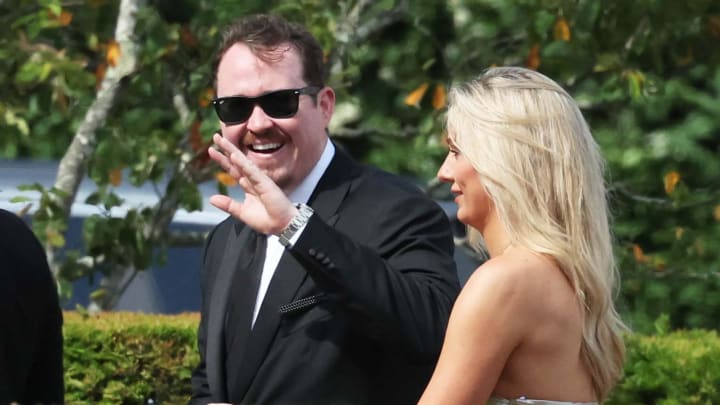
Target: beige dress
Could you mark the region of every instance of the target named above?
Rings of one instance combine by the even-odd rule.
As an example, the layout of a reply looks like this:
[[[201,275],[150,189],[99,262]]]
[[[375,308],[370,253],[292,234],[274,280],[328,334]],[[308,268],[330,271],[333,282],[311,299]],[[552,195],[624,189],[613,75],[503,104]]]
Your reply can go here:
[[[554,401],[531,399],[526,398],[522,397],[515,399],[508,399],[497,397],[491,397],[487,405],[598,405],[598,402],[576,402]]]

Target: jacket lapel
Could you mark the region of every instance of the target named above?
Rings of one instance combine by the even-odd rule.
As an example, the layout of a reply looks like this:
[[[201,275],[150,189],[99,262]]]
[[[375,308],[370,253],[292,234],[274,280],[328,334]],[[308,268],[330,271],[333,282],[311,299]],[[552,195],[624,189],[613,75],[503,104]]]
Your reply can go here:
[[[307,273],[291,254],[284,252],[271,281],[250,337],[244,361],[237,367],[242,367],[236,384],[237,392],[241,392],[246,394],[276,335],[281,321],[280,307],[292,301],[295,297],[298,290],[308,277]],[[351,158],[336,147],[335,156],[320,180],[310,199],[309,204],[316,214],[332,227],[337,220],[337,210],[350,189],[353,179],[360,175],[360,166],[353,162]]]
[[[214,283],[211,299],[206,342],[207,357],[206,364],[213,366],[207,368],[208,380],[211,391],[216,398],[225,398],[227,391],[225,369],[225,349],[224,332],[227,309],[227,304],[233,277],[237,269],[246,268],[252,261],[255,252],[245,249],[254,231],[249,227],[236,224],[234,232],[230,232],[225,246],[223,258]]]
[[[349,192],[353,181],[359,177],[361,173],[361,167],[356,163],[343,151],[337,146],[335,155],[329,166],[310,197],[309,205],[314,209],[315,213],[327,223],[332,226],[338,218],[335,217],[341,203]]]

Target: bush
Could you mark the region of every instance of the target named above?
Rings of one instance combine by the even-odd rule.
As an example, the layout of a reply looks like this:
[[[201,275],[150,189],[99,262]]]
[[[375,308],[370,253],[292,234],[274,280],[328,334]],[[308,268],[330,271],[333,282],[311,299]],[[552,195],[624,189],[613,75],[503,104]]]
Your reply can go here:
[[[66,393],[66,403],[71,404],[140,404],[161,403],[176,404],[187,403],[191,391],[190,378],[192,369],[199,361],[196,343],[196,330],[199,319],[199,314],[163,315],[153,315],[129,313],[104,313],[93,316],[84,316],[76,312],[64,312],[64,358]]]
[[[640,404],[670,405],[689,404],[720,404],[720,341],[716,331],[688,330],[653,336],[631,335],[626,339],[628,353],[625,368],[625,376],[613,393],[607,404],[629,405]]]
[[[105,404],[186,404],[190,396],[190,375],[199,358],[196,347],[196,330],[199,319],[198,313],[175,315],[156,315],[121,313],[104,313],[93,316],[84,316],[75,312],[66,312],[64,329],[65,341],[66,400],[68,404],[90,403]],[[715,331],[694,330],[665,333],[661,325],[658,329],[659,335],[650,336],[634,334],[627,337],[628,353],[624,378],[611,395],[608,405],[656,404],[660,405],[683,404],[720,404],[720,339]]]

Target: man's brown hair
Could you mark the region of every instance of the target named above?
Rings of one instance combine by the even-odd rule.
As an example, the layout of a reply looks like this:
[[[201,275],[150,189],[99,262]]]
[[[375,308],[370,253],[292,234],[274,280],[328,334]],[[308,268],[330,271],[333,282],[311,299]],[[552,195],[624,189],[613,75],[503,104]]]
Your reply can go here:
[[[258,58],[270,63],[279,58],[284,50],[281,46],[289,44],[299,53],[303,66],[303,78],[308,85],[324,87],[328,74],[322,49],[316,38],[300,24],[289,21],[280,16],[267,14],[253,14],[239,18],[225,28],[220,46],[217,51],[213,67],[213,82],[216,86],[216,76],[220,61],[227,50],[237,43],[245,43]]]

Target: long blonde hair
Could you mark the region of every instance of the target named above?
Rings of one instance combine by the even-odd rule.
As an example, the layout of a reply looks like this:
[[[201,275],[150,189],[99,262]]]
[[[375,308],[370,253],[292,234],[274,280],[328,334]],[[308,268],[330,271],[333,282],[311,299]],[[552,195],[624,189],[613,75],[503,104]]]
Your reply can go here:
[[[622,333],[626,329],[614,307],[613,300],[618,275],[614,260],[604,177],[604,162],[587,124],[573,98],[556,83],[538,72],[518,67],[490,68],[476,79],[453,88],[450,93],[447,117],[447,130],[453,137],[453,142],[479,174],[496,207],[499,218],[512,242],[536,252],[552,256],[571,283],[584,310],[582,355],[590,371],[597,396],[602,402],[622,375],[624,356]]]

